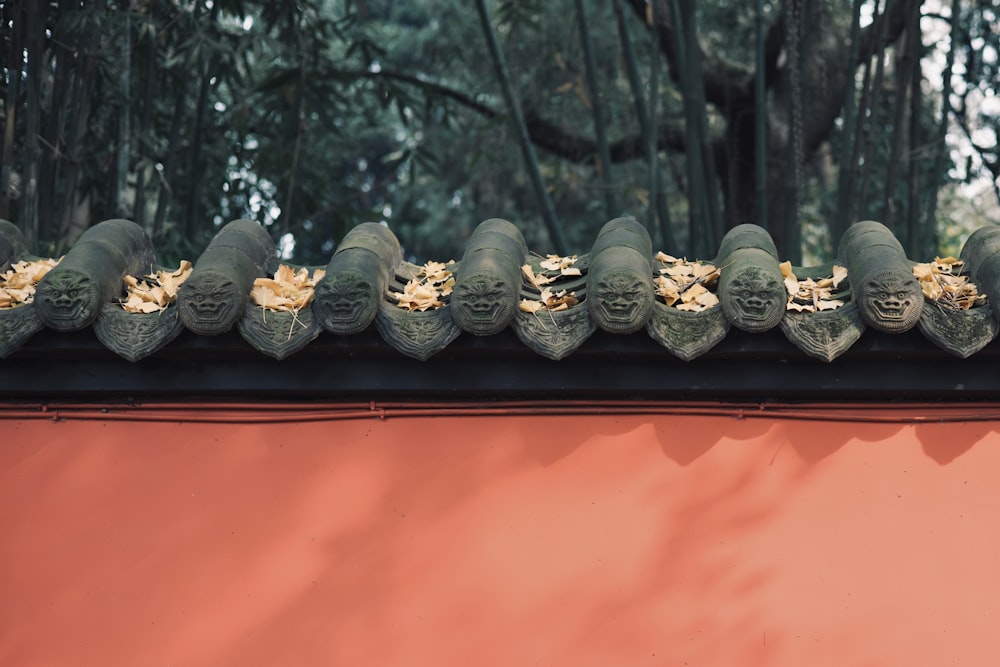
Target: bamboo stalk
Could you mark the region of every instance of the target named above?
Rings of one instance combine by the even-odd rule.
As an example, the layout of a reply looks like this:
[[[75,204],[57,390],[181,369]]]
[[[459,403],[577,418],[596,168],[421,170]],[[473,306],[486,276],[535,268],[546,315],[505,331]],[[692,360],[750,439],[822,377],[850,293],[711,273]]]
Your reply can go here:
[[[803,180],[803,162],[804,158],[803,133],[801,42],[803,13],[802,0],[789,0],[786,10],[788,14],[786,39],[789,92],[788,98],[789,130],[788,152],[791,165],[791,176],[786,185],[786,199],[783,242],[784,256],[795,265],[801,264],[801,242],[800,203]]]
[[[162,231],[170,201],[173,196],[173,186],[176,182],[177,163],[179,150],[178,145],[187,97],[187,83],[189,79],[185,76],[181,78],[180,90],[175,93],[175,102],[168,136],[166,157],[163,162],[163,172],[161,176],[157,196],[157,202],[152,229],[152,238],[156,240]]]
[[[694,106],[697,134],[701,156],[701,165],[703,177],[705,205],[707,214],[707,226],[709,247],[713,252],[723,238],[723,228],[718,186],[718,173],[708,127],[708,115],[702,54],[698,36],[695,6],[695,0],[680,0],[680,5],[686,49],[685,63],[690,75],[690,90]]]
[[[754,85],[754,166],[756,210],[756,223],[764,229],[769,229],[767,193],[767,103],[765,86],[766,68],[765,52],[766,42],[766,34],[764,22],[763,0],[755,0],[755,62]]]
[[[17,104],[23,60],[23,24],[19,16],[21,7],[18,0],[14,0],[9,7],[12,24],[10,39],[10,50],[7,66],[9,77],[5,102],[5,123],[2,150],[2,167],[0,167],[0,219],[10,219],[10,198],[14,159],[15,124],[17,113]]]
[[[847,196],[845,220],[846,229],[858,219],[856,212],[859,200],[858,187],[861,177],[861,162],[862,151],[866,145],[864,140],[867,135],[872,73],[872,64],[870,58],[864,64],[860,95],[856,114],[855,125],[852,131],[852,144],[849,168],[849,183],[847,187]]]
[[[61,253],[69,242],[68,237],[76,202],[77,190],[82,164],[82,155],[83,143],[86,133],[90,107],[90,101],[96,84],[97,62],[102,44],[100,38],[90,34],[80,36],[79,50],[83,53],[82,67],[75,83],[71,116],[74,121],[67,144],[67,172],[59,219],[59,232],[55,244],[56,254]],[[105,0],[97,0],[92,11],[103,12],[107,6]]]
[[[717,243],[713,238],[714,225],[710,208],[704,149],[705,145],[702,134],[705,106],[699,103],[697,88],[703,84],[690,55],[698,49],[689,45],[694,37],[689,31],[679,0],[670,0],[671,18],[674,24],[676,39],[675,50],[681,84],[685,121],[686,151],[686,161],[688,180],[689,228],[689,249],[697,257],[710,257],[715,255]]]
[[[131,92],[130,83],[132,56],[131,18],[127,7],[121,10],[125,12],[124,23],[124,33],[121,46],[121,55],[122,67],[119,79],[119,93],[120,97],[118,118],[115,175],[113,181],[114,186],[111,200],[111,204],[115,207],[116,215],[123,217],[127,216],[124,200],[127,186],[130,158],[131,131],[130,126],[131,102]]]
[[[162,233],[167,211],[176,191],[178,164],[180,157],[180,134],[183,124],[187,101],[190,77],[182,74],[179,78],[179,90],[175,94],[175,103],[172,115],[167,148],[166,157],[163,162],[163,171],[160,180],[157,198],[157,203],[152,230],[152,236],[154,240]],[[197,23],[205,9],[204,3],[196,3],[194,10],[193,18]],[[178,11],[171,23],[182,15],[182,11]]]
[[[666,183],[663,179],[662,174],[658,144],[659,137],[658,126],[654,119],[649,125],[647,143],[649,154],[647,158],[650,164],[649,169],[653,204],[661,239],[665,246],[671,248],[681,249],[673,233],[673,228],[668,202]],[[660,51],[658,46],[655,58],[658,61]],[[659,42],[659,33],[657,32],[657,42]],[[651,91],[651,95],[659,92]]]
[[[719,193],[718,172],[708,126],[708,112],[705,91],[705,83],[702,62],[702,53],[698,38],[694,0],[681,0],[685,23],[684,30],[688,38],[686,43],[688,51],[687,63],[693,76],[692,92],[695,100],[699,143],[702,155],[702,168],[703,172],[706,208],[708,215],[709,245],[714,252],[724,235]]]
[[[890,229],[896,231],[895,226],[897,209],[896,202],[896,184],[899,168],[902,161],[906,131],[906,117],[909,108],[907,102],[910,94],[911,72],[914,66],[911,44],[920,40],[919,30],[920,2],[912,2],[906,22],[906,40],[898,60],[896,91],[897,95],[894,108],[893,131],[891,136],[890,153],[884,186],[882,214],[883,223]],[[904,236],[905,229],[899,231],[898,236]]]
[[[65,144],[65,118],[70,96],[72,92],[72,77],[75,70],[73,55],[66,42],[66,36],[59,32],[55,32],[50,42],[50,48],[55,57],[52,88],[47,117],[47,121],[42,140],[43,146],[39,183],[39,238],[42,243],[49,244],[54,243],[55,219],[58,209],[57,185],[60,179],[64,156],[62,150]],[[63,15],[72,9],[72,0],[60,0],[58,12]]]
[[[183,227],[186,238],[191,239],[196,233],[196,226],[195,221],[199,208],[199,203],[204,171],[204,166],[201,156],[209,103],[213,74],[213,62],[207,61],[201,69],[202,74],[196,106],[188,174],[190,187],[188,195]],[[210,24],[216,22],[221,6],[221,2],[213,2],[208,20]]]
[[[658,150],[658,138],[656,130],[658,115],[660,69],[660,55],[659,32],[657,28],[657,2],[651,2],[649,6],[651,28],[650,33],[651,44],[650,51],[651,58],[649,94],[649,107],[650,113],[646,123],[642,128],[648,166],[649,201],[648,210],[651,222],[659,217],[656,204],[661,192],[659,179]],[[666,235],[661,234],[665,240]]]
[[[543,181],[536,154],[527,129],[526,124],[509,75],[504,57],[494,33],[485,0],[476,0],[476,6],[480,21],[497,77],[515,129],[527,171],[541,208],[546,227],[555,251],[563,255],[568,254],[568,246],[554,208]]]
[[[594,129],[598,148],[599,172],[604,192],[606,214],[609,219],[617,216],[619,212],[614,191],[614,184],[611,173],[611,159],[605,123],[603,106],[597,79],[597,70],[594,50],[584,6],[583,0],[575,0],[577,19],[584,59],[585,74],[589,93]]]
[[[630,33],[628,31],[627,24],[620,0],[614,0],[613,4],[618,32],[626,67],[626,72],[633,95],[633,104],[640,127],[644,132],[649,124],[649,116],[647,112],[645,97],[642,93],[642,83]],[[658,57],[659,50],[655,53]]]
[[[870,104],[868,108],[869,126],[873,126],[877,120],[881,109],[883,86],[886,37],[888,33],[888,12],[890,0],[885,0],[881,16],[876,19],[881,21],[879,47],[875,54],[876,62],[875,72],[870,87]],[[864,218],[870,217],[870,210],[867,206],[874,142],[870,141],[866,131],[864,143],[864,157],[860,169],[860,186],[858,200],[864,209],[859,217]],[[859,118],[859,122],[863,122],[863,118]]]
[[[45,15],[46,3],[34,2],[26,6],[26,30],[25,51],[27,55],[26,82],[25,148],[23,174],[22,216],[21,225],[25,231],[29,247],[38,247],[39,237],[38,194],[39,172],[39,164],[41,157],[41,146],[39,141],[41,108],[40,97],[42,64],[44,57]]]
[[[666,192],[659,167],[658,131],[655,124],[650,122],[641,78],[630,34],[620,0],[614,0],[614,10],[635,112],[641,131],[648,164],[649,182],[649,213],[650,225],[659,231],[659,239],[663,246],[682,253],[673,234]],[[652,30],[654,44],[652,52],[653,62],[651,69],[651,80],[658,80],[658,65],[660,54],[658,31]],[[651,84],[650,100],[653,105],[658,98],[653,93]]]
[[[922,245],[921,249],[928,253],[933,252],[937,239],[936,209],[938,196],[945,170],[945,160],[947,153],[946,139],[948,128],[948,122],[951,108],[949,95],[952,89],[952,79],[960,12],[960,0],[953,0],[951,8],[950,35],[950,43],[942,76],[942,102],[940,118],[937,130],[934,164],[931,173],[933,187],[928,188],[925,222],[923,228]]]
[[[294,112],[290,117],[290,133],[293,137],[293,147],[291,164],[288,173],[288,182],[285,200],[281,210],[280,216],[282,220],[281,231],[282,237],[289,232],[295,193],[297,176],[305,130],[305,94],[308,68],[306,51],[303,47],[301,27],[299,21],[298,9],[290,19],[290,27],[295,36],[299,64],[295,95]]]
[[[916,157],[918,149],[923,144],[920,117],[923,103],[922,86],[922,73],[920,63],[922,45],[919,30],[920,11],[918,6],[914,29],[915,37],[908,45],[913,65],[910,70],[909,153],[907,161],[908,173],[907,231],[906,238],[908,242],[905,246],[909,255],[913,257],[921,257],[920,206],[920,161]]]
[[[146,196],[147,182],[146,175],[148,159],[150,155],[149,134],[152,126],[157,84],[158,46],[159,36],[154,27],[154,31],[148,32],[146,40],[144,78],[143,104],[140,119],[138,151],[138,161],[139,167],[136,172],[136,192],[133,213],[133,219],[136,223],[145,228],[146,208]]]
[[[830,231],[831,239],[835,248],[850,223],[850,210],[855,186],[856,152],[857,140],[854,132],[858,111],[856,71],[856,64],[859,48],[861,7],[865,0],[854,0],[852,10],[852,21],[850,29],[847,85],[844,108],[842,113],[843,123],[842,140],[839,163],[837,192],[837,204]]]

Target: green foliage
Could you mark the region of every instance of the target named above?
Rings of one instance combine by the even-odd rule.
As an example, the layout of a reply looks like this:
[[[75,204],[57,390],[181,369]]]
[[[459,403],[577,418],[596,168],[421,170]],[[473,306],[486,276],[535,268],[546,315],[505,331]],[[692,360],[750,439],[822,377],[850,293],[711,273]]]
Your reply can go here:
[[[1,2],[2,110],[4,182],[0,183],[0,214],[27,230],[37,251],[59,252],[89,225],[125,212],[153,234],[165,264],[198,254],[224,222],[244,216],[261,221],[297,264],[324,264],[342,236],[359,222],[384,219],[401,239],[409,259],[455,258],[478,221],[490,217],[506,217],[523,229],[529,246],[542,252],[554,249],[486,45],[485,35],[471,4],[457,0],[116,0]],[[784,56],[783,3],[764,3],[766,100],[753,99],[755,4],[684,0],[675,4],[694,12],[683,33],[703,55],[700,73],[677,47],[681,36],[664,2],[658,12],[659,50],[651,39],[643,0],[621,0],[641,81],[648,85],[654,62],[662,74],[656,89],[659,183],[655,185],[635,101],[651,90],[629,80],[612,2],[584,1],[594,59],[589,82],[574,0],[494,0],[488,3],[492,25],[537,154],[537,166],[571,252],[584,252],[610,213],[647,218],[651,192],[665,192],[674,254],[710,253],[720,230],[706,231],[705,210],[718,201],[725,226],[755,220],[754,152],[763,150],[771,227],[781,252],[791,251],[777,222],[787,212],[789,95],[801,94],[805,126],[797,209],[804,257],[826,260],[837,247],[829,228],[836,213],[837,171],[867,169],[872,186],[853,199],[857,218],[881,216],[895,108],[908,102],[896,83],[902,28],[871,25],[860,32],[858,62],[845,63],[852,1],[810,0],[802,37],[802,90],[790,91]],[[995,220],[988,203],[1000,199],[1000,153],[997,149],[1000,18],[991,3],[962,0],[955,55],[957,76],[949,100],[950,153],[939,164],[935,150],[942,97],[933,84],[943,52],[925,37],[921,65],[925,69],[918,113],[902,116],[924,144],[902,146],[904,163],[891,198],[899,220],[941,219],[923,238],[955,239],[959,203],[955,182],[992,184],[975,220]],[[887,64],[878,107],[859,107],[868,161],[848,165],[840,148],[855,130],[839,121],[851,76],[859,85],[879,52]],[[594,104],[603,109],[611,164],[603,164],[594,130]],[[38,108],[38,149],[31,149],[26,114]],[[28,40],[28,6],[42,14],[42,32]],[[23,53],[41,65],[41,81],[27,81]],[[766,146],[754,146],[753,119],[765,118]],[[904,10],[914,0],[886,0],[887,14]],[[38,173],[38,191],[29,195],[23,185],[27,173]],[[124,184],[112,176],[123,157],[128,169]],[[920,188],[919,210],[912,211],[911,188]],[[700,115],[706,126],[697,132],[686,125]],[[697,157],[704,168],[686,168]]]

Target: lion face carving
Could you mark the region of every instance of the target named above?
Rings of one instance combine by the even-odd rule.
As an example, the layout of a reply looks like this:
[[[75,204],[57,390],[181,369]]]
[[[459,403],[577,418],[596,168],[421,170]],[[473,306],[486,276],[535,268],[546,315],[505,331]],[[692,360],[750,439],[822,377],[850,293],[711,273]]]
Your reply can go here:
[[[627,333],[638,329],[645,325],[652,312],[653,292],[637,274],[627,271],[615,271],[604,274],[596,283],[592,289],[591,306],[590,312],[597,325],[606,330],[618,333]]]
[[[756,267],[750,267],[739,272],[729,280],[722,299],[723,312],[731,323],[748,332],[759,332],[767,330],[777,325],[784,313],[786,293],[784,286],[776,277]]]
[[[87,275],[75,270],[68,269],[58,273],[54,271],[39,283],[36,291],[35,302],[39,317],[51,328],[61,331],[70,331],[84,328],[96,318],[100,298],[98,285]]]
[[[374,319],[378,304],[378,289],[360,273],[352,271],[329,275],[317,286],[313,309],[314,314],[318,316],[324,328],[334,333],[343,334],[357,333],[365,329]]]
[[[487,274],[478,274],[456,284],[453,295],[453,318],[462,328],[476,335],[487,335],[495,333],[504,328],[513,317],[516,305],[516,295],[508,282],[498,276]]]
[[[187,327],[196,333],[207,335],[219,334],[229,330],[239,317],[245,304],[247,297],[234,282],[219,274],[211,273],[203,273],[199,275],[194,275],[182,284],[178,292],[178,308],[181,317]]]
[[[859,298],[859,306],[871,326],[887,332],[897,332],[906,330],[915,325],[921,314],[923,302],[923,295],[918,282],[911,273],[898,270],[888,269],[873,273],[863,284]]]

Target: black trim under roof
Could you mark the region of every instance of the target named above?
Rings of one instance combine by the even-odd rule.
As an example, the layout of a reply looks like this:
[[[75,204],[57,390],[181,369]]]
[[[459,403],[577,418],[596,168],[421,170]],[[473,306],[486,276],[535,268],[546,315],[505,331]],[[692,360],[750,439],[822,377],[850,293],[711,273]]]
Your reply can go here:
[[[571,356],[558,361],[546,360],[525,347],[510,330],[488,337],[462,336],[428,362],[407,358],[369,331],[348,336],[322,335],[299,353],[281,362],[259,354],[234,331],[211,338],[184,332],[166,348],[134,364],[105,349],[90,329],[71,333],[41,332],[0,364],[0,400],[8,402],[63,400],[141,401],[159,399],[189,401],[201,398],[268,401],[471,400],[690,400],[818,402],[965,401],[1000,400],[1000,344],[994,342],[969,359],[959,359],[937,348],[916,331],[899,334],[869,332],[845,355],[830,363],[805,356],[777,330],[753,335],[735,330],[709,352],[691,363],[677,359],[644,332],[620,336],[598,331]]]

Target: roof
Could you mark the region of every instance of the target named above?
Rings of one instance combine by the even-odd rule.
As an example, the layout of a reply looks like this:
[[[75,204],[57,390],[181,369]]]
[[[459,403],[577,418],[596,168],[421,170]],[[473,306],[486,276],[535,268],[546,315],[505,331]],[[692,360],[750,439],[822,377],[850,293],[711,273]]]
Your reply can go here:
[[[455,397],[773,398],[854,400],[869,396],[940,399],[942,395],[1000,399],[997,336],[1000,299],[1000,226],[978,229],[963,246],[960,263],[920,264],[909,258],[889,229],[874,221],[855,223],[841,239],[836,262],[818,267],[783,267],[768,232],[754,225],[737,226],[723,238],[716,257],[690,262],[655,253],[645,228],[630,217],[610,221],[599,231],[589,252],[572,259],[530,253],[517,226],[498,218],[483,222],[468,240],[463,257],[453,264],[416,266],[404,260],[399,242],[386,226],[367,222],[350,231],[324,267],[309,267],[301,276],[318,278],[310,303],[293,311],[269,311],[250,300],[256,285],[277,293],[278,254],[268,232],[254,221],[238,220],[223,226],[196,262],[174,301],[151,313],[128,312],[121,307],[127,276],[140,279],[158,268],[155,249],[142,228],[126,220],[107,220],[87,230],[60,261],[39,280],[32,302],[0,310],[0,397],[287,394],[330,397]],[[0,221],[0,270],[7,271],[17,262],[33,258],[16,226]],[[790,311],[788,290],[802,289]]]

